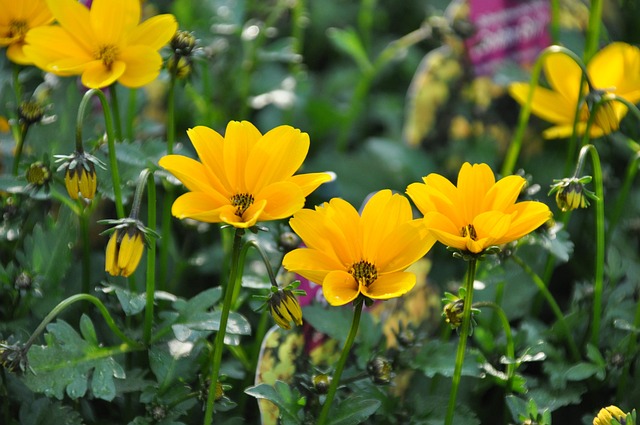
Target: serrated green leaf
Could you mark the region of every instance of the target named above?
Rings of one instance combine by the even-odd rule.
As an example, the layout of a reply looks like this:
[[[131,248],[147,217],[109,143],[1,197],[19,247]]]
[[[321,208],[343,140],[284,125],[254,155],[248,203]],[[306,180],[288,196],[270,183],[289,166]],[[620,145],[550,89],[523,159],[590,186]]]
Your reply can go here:
[[[369,399],[359,396],[352,396],[342,401],[338,407],[330,413],[330,417],[329,424],[334,425],[355,425],[361,423],[374,414],[381,404],[380,400],[374,399]]]
[[[124,379],[125,373],[122,367],[114,360],[113,355],[122,353],[123,347],[102,347],[85,340],[68,324],[62,320],[58,321],[47,325],[46,346],[32,346],[28,354],[29,364],[34,373],[28,373],[24,375],[24,382],[33,391],[43,393],[48,396],[62,399],[65,393],[72,399],[76,399],[85,395],[89,384],[95,397],[110,401],[116,396],[113,378]],[[85,330],[94,326],[84,323]]]
[[[143,311],[146,305],[146,294],[142,293],[143,294],[134,293],[126,289],[116,288],[115,292],[119,302],[127,316],[131,316],[139,313]]]
[[[437,341],[425,344],[417,354],[411,361],[413,367],[422,370],[427,377],[432,377],[438,374],[448,377],[453,376],[455,365],[455,355],[457,347],[455,341],[443,342]],[[461,372],[463,376],[472,376],[479,377],[483,374],[481,367],[486,361],[480,352],[471,348],[466,354]]]
[[[53,401],[47,398],[39,398],[31,402],[22,404],[20,408],[20,423],[32,425],[49,425],[53,424],[60,425],[82,425],[84,422],[80,414],[69,406],[66,406],[57,401]]]

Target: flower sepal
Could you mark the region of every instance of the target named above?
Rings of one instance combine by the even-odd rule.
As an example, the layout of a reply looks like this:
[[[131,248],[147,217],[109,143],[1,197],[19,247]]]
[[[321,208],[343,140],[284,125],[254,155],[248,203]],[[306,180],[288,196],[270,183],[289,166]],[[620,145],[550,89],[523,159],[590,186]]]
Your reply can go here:
[[[302,325],[302,311],[296,296],[305,296],[307,291],[296,289],[300,284],[300,280],[295,280],[283,288],[276,286],[271,286],[269,295],[254,295],[254,297],[266,301],[257,309],[260,310],[268,306],[269,311],[275,322],[281,328],[287,330],[291,330],[291,322],[295,323],[298,327]]]
[[[575,177],[560,179],[554,179],[554,183],[547,195],[556,194],[556,202],[561,211],[565,212],[581,208],[587,208],[590,204],[589,200],[598,201],[598,198],[593,191],[587,189],[585,185],[591,182],[592,176],[584,176],[579,178]]]
[[[444,293],[445,297],[441,299],[444,304],[442,316],[449,325],[458,333],[463,321],[463,313],[466,294],[466,289],[462,287],[458,290],[458,295],[447,292]],[[472,307],[471,312],[469,335],[472,335],[474,329],[477,324],[475,319],[475,315],[480,313],[480,310]]]
[[[446,249],[453,254],[451,255],[455,258],[463,259],[464,261],[479,260],[481,261],[485,259],[485,256],[490,255],[501,253],[502,249],[498,246],[493,245],[486,248],[482,251],[478,253],[474,253],[470,251],[448,246],[447,245]]]

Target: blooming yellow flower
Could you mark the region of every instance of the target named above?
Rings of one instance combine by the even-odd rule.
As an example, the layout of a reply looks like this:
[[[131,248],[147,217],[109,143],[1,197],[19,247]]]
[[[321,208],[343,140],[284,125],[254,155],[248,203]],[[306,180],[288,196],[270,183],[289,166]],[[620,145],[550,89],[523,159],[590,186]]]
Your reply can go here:
[[[612,405],[601,409],[598,414],[593,421],[593,425],[611,425],[613,419],[620,421],[626,418],[627,414],[620,409],[616,406]]]
[[[415,274],[403,271],[425,255],[436,241],[420,221],[413,219],[411,206],[406,198],[399,194],[392,194],[390,190],[382,190],[374,195],[366,204],[361,215],[346,201],[336,198],[312,210],[304,209],[296,213],[290,221],[291,227],[301,238],[306,246],[287,253],[283,260],[283,267],[323,286],[324,297],[333,305],[343,305],[355,300],[360,294],[370,299],[387,299],[401,296],[413,288],[416,282]]]
[[[496,182],[493,171],[487,164],[472,164],[466,163],[460,169],[456,186],[443,176],[436,174],[430,174],[423,178],[424,183],[414,183],[408,186],[407,193],[424,215],[424,223],[441,243],[454,248],[476,254],[491,246],[507,243],[518,239],[531,232],[551,218],[551,212],[546,204],[534,201],[515,202],[526,180],[518,175],[507,176]]]
[[[567,137],[572,134],[575,113],[579,102],[588,91],[586,83],[580,90],[582,70],[575,61],[566,55],[559,52],[545,56],[543,67],[550,89],[538,86],[534,90],[531,107],[532,113],[555,125],[542,133],[545,138],[558,138]],[[640,101],[640,48],[621,42],[616,42],[610,44],[594,55],[587,65],[587,71],[593,85],[589,101],[595,102],[609,94],[614,94],[633,103]],[[618,101],[609,101],[599,106],[591,128],[590,137],[598,137],[617,130],[620,122],[627,112],[627,107]],[[521,104],[525,104],[530,91],[529,83],[513,83],[509,88],[510,94]],[[577,134],[582,135],[585,131],[589,113],[587,104],[582,104],[577,125]]]
[[[6,54],[10,61],[18,64],[27,65],[32,63],[24,54],[23,49],[26,34],[30,29],[49,24],[53,21],[53,17],[44,0],[0,0],[0,42],[0,46],[8,46]]]
[[[173,15],[168,14],[155,16],[140,24],[140,2],[128,0],[94,0],[90,10],[75,0],[47,0],[47,4],[59,24],[36,28],[28,32],[24,49],[26,55],[35,65],[44,70],[61,76],[82,75],[82,82],[86,87],[95,88],[107,87],[116,81],[128,87],[140,87],[154,80],[159,74],[163,61],[158,51],[170,40],[178,27]]]
[[[260,221],[267,221],[287,218],[304,206],[305,198],[321,184],[332,179],[329,173],[313,173],[293,175],[301,166],[307,154],[310,142],[308,134],[289,126],[279,126],[262,135],[252,123],[232,121],[227,125],[225,137],[207,127],[199,126],[187,131],[202,163],[182,155],[166,155],[158,163],[179,179],[190,191],[177,198],[172,207],[172,214],[179,218],[190,218],[205,222],[223,222],[238,228],[250,228]]]

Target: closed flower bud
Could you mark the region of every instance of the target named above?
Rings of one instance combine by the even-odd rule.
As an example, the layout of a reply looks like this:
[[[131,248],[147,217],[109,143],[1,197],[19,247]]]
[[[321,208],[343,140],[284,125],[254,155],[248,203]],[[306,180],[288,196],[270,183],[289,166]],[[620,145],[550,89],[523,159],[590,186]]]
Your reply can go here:
[[[58,171],[65,169],[65,175],[64,179],[66,188],[69,195],[72,199],[79,199],[80,197],[90,200],[94,198],[97,187],[97,178],[95,164],[101,166],[100,160],[84,152],[77,151],[72,154],[67,156],[63,155],[57,155],[58,161],[64,161],[62,165],[58,168]]]
[[[286,330],[291,330],[291,322],[293,322],[298,326],[302,325],[302,313],[301,308],[296,297],[292,291],[288,289],[278,289],[272,292],[267,302],[271,315],[278,326]]]
[[[556,180],[549,193],[549,194],[556,193],[556,202],[561,211],[565,212],[574,210],[578,208],[585,208],[589,206],[589,202],[588,198],[596,199],[595,195],[584,186],[591,181],[591,176],[584,176],[586,177],[579,178],[575,177]]]
[[[312,379],[314,387],[319,394],[323,395],[327,393],[330,386],[331,380],[331,376],[324,374],[320,374],[319,375],[315,375]]]
[[[48,192],[50,181],[51,183],[53,177],[50,169],[43,161],[38,161],[31,164],[27,169],[25,176],[27,181],[30,188],[37,190],[43,188]]]
[[[170,41],[170,46],[177,56],[188,56],[193,50],[196,44],[196,39],[194,35],[188,31],[178,30],[174,35]]]
[[[168,59],[167,64],[167,69],[178,79],[182,79],[186,78],[190,75],[192,70],[192,66],[191,62],[187,57],[181,56],[173,56]]]
[[[33,101],[24,101],[19,105],[18,110],[19,122],[27,126],[40,122],[43,118],[45,113],[45,109],[39,102]]]
[[[603,134],[609,134],[619,129],[620,120],[613,106],[613,100],[605,100],[608,99],[613,99],[612,95],[601,90],[592,90],[589,94],[587,100],[590,109],[597,108],[595,112],[595,116],[593,119],[594,124],[601,128],[603,130]]]
[[[367,364],[367,371],[372,380],[375,384],[379,384],[384,385],[390,383],[394,376],[392,363],[388,359],[378,356],[373,359]]]
[[[593,425],[630,425],[626,421],[627,414],[617,407],[612,405],[601,409],[598,414],[593,421]],[[613,422],[614,418],[617,422]]]
[[[443,315],[445,317],[445,321],[451,325],[451,328],[457,328],[462,325],[464,304],[464,299],[458,299],[445,305]]]
[[[135,225],[131,225],[126,227],[116,229],[112,234],[107,245],[106,252],[105,269],[110,275],[127,277],[134,273],[141,259],[144,250],[145,242],[144,233]]]

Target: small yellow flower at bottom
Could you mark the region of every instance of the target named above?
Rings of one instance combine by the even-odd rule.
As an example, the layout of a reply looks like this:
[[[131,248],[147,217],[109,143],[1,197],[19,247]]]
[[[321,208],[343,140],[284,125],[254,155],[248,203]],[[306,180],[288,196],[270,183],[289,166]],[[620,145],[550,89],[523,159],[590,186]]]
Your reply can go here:
[[[594,419],[593,421],[593,425],[615,425],[622,424],[631,425],[626,423],[627,414],[620,409],[616,406],[611,405],[605,408],[602,408]],[[615,418],[616,422],[612,422]]]
[[[114,276],[119,276],[128,277],[135,271],[141,259],[144,249],[145,241],[143,232],[134,226],[127,228],[116,229],[111,236],[107,245],[106,252],[105,271]]]

